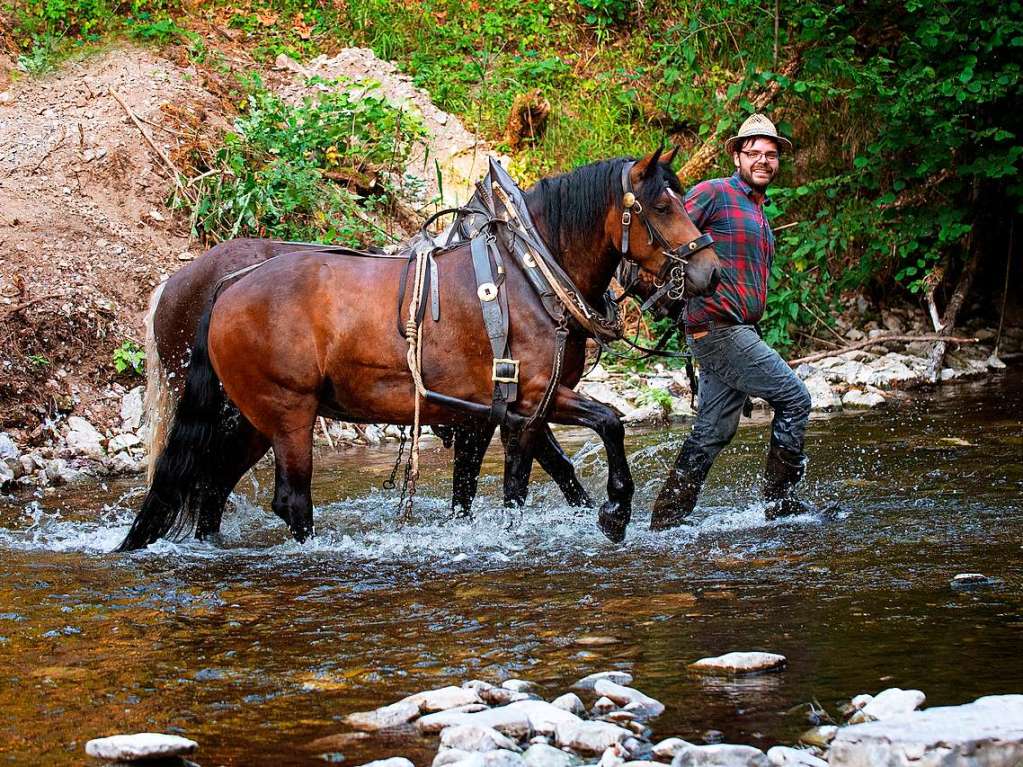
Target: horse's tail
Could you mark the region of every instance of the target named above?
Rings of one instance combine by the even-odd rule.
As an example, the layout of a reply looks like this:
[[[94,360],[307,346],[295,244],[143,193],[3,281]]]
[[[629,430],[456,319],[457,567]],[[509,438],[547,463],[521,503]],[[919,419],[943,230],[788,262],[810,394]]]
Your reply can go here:
[[[155,334],[155,315],[167,283],[164,281],[153,291],[145,321],[145,356],[147,378],[144,399],[145,442],[147,461],[147,484],[151,484],[154,476],[156,462],[166,443],[169,424],[178,400],[175,391],[169,384],[166,370],[160,357]]]
[[[156,460],[153,481],[128,534],[116,551],[127,551],[145,547],[162,537],[179,537],[192,531],[205,499],[217,492],[218,484],[215,474],[224,433],[222,421],[227,399],[210,361],[208,350],[208,335],[213,305],[212,300],[199,321],[183,393],[177,405],[164,449]]]

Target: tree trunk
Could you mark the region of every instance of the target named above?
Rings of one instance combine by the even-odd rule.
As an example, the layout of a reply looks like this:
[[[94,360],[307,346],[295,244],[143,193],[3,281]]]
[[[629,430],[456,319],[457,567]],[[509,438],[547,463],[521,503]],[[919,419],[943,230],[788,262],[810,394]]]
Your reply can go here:
[[[958,283],[942,317],[942,333],[946,336],[951,336],[960,310],[971,288],[976,271],[980,255],[980,250],[976,245],[976,237],[970,236],[970,256],[959,278]],[[932,384],[938,380],[948,343],[950,339],[944,338],[935,343],[929,358],[927,370],[927,378]]]

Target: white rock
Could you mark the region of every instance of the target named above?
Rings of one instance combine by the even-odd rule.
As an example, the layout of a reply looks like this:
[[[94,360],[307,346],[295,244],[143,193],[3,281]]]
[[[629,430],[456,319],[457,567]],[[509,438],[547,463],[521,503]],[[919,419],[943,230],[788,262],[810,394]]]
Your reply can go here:
[[[987,358],[986,363],[987,367],[991,369],[1005,369],[1006,365],[1000,358],[993,354],[992,354]]]
[[[586,380],[600,382],[609,380],[610,375],[602,365],[598,364],[593,367],[593,369],[586,375]]]
[[[20,452],[16,445],[7,432],[0,432],[0,460],[5,460],[9,459],[16,460],[20,457]]]
[[[619,743],[615,743],[604,750],[598,763],[598,767],[622,767],[626,760],[628,753],[625,747]]]
[[[585,712],[585,708],[580,698],[575,693],[566,693],[551,701],[552,706],[565,710],[577,715],[581,715]]]
[[[463,687],[449,686],[438,689],[420,692],[406,697],[400,702],[411,702],[418,706],[420,713],[429,713],[448,710],[468,705],[483,703],[476,690]]]
[[[924,693],[918,690],[903,690],[899,688],[889,688],[879,693],[854,714],[849,722],[856,723],[887,719],[909,713],[919,708],[926,700]]]
[[[769,749],[766,754],[769,763],[778,767],[829,767],[827,762],[806,750],[803,750],[781,746],[776,746]]]
[[[995,581],[987,575],[980,573],[962,573],[954,576],[950,584],[953,589],[959,589],[966,590],[981,587],[994,585]]]
[[[521,755],[507,750],[496,750],[485,752],[472,752],[458,761],[448,763],[459,765],[459,767],[524,767],[524,763]]]
[[[1023,760],[1023,695],[1001,695],[984,697],[965,705],[933,708],[909,713],[886,720],[854,725],[840,729],[830,746],[829,759],[830,767],[1017,767]]]
[[[672,767],[771,767],[766,755],[760,750],[750,746],[723,744],[713,744],[715,745],[693,746],[682,750],[673,758]]]
[[[533,744],[523,753],[523,760],[528,767],[571,767],[578,762],[576,758],[562,750],[546,744]]]
[[[110,453],[115,453],[124,451],[141,445],[142,441],[140,437],[132,432],[116,435],[109,440],[107,446]]]
[[[485,681],[473,679],[462,684],[462,687],[475,690],[478,694],[484,690],[492,689],[495,686]]]
[[[764,672],[784,668],[788,662],[784,655],[762,652],[731,652],[720,656],[704,658],[690,664],[690,668],[699,671],[738,674]]]
[[[800,742],[808,745],[817,746],[823,749],[827,747],[837,734],[839,727],[832,725],[823,725],[811,729],[803,733],[799,738]]]
[[[483,701],[492,705],[501,706],[511,703],[530,699],[530,693],[518,692],[502,687],[491,687],[478,692]]]
[[[530,720],[526,713],[505,706],[500,708],[471,712],[453,710],[440,712],[422,717],[416,723],[417,729],[424,733],[438,732],[448,727],[460,725],[477,725],[483,727],[491,727],[506,735],[520,740],[528,738],[531,734]]]
[[[884,396],[878,392],[874,391],[865,391],[857,389],[851,389],[844,394],[842,398],[842,403],[844,407],[858,408],[871,408],[879,406],[885,402]]]
[[[362,764],[358,767],[415,767],[413,763],[408,759],[403,757],[393,757],[385,759],[377,760]]]
[[[682,749],[694,745],[678,737],[672,737],[661,741],[652,747],[652,751],[657,757],[671,759]]]
[[[625,398],[616,392],[606,383],[594,381],[585,381],[577,387],[580,393],[607,405],[616,411],[619,415],[626,416],[635,409]]]
[[[626,761],[622,767],[665,767],[662,762],[643,760]]]
[[[123,428],[128,431],[135,432],[140,428],[143,415],[143,386],[136,386],[125,394],[121,402],[120,413]]]
[[[93,425],[83,418],[71,415],[68,419],[69,432],[65,440],[68,447],[77,453],[94,458],[101,458],[104,454],[101,444],[102,436]]]
[[[446,765],[457,763],[469,758],[472,752],[464,751],[457,749],[442,749],[435,757],[432,763],[432,767],[443,767]]]
[[[631,687],[617,684],[608,680],[599,680],[595,683],[594,691],[598,694],[609,698],[620,705],[635,713],[648,716],[659,716],[665,709],[664,705],[660,702]]]
[[[10,467],[6,461],[0,460],[0,488],[16,479],[14,470]]]
[[[342,720],[355,729],[371,732],[384,729],[388,729],[401,726],[415,719],[420,713],[419,704],[405,700],[367,712],[357,712],[348,715]]]
[[[191,754],[198,748],[198,744],[192,740],[174,735],[151,733],[128,734],[89,740],[84,747],[88,755],[97,758],[120,762],[166,758]]]
[[[606,671],[591,674],[579,680],[573,684],[573,689],[588,690],[593,690],[595,684],[598,680],[603,679],[622,685],[627,685],[631,684],[633,680],[633,676],[627,672],[619,671]]]
[[[595,715],[603,715],[617,710],[620,707],[614,701],[609,698],[603,696],[595,701],[592,710]]]
[[[874,696],[869,694],[861,694],[852,698],[850,704],[854,709],[859,710],[872,701]]]
[[[514,741],[491,727],[482,727],[478,725],[458,725],[441,730],[440,743],[443,748],[460,750],[467,752],[482,752],[503,749],[516,752],[520,750]]]
[[[556,727],[563,724],[576,724],[582,721],[576,714],[541,700],[524,700],[509,704],[506,709],[526,716],[533,731],[540,734],[549,735],[554,734]]]
[[[564,723],[557,726],[555,733],[555,742],[560,746],[568,747],[574,750],[590,753],[602,753],[609,747],[615,743],[621,743],[632,736],[631,731],[609,723],[597,721],[581,721],[577,723]]]
[[[811,397],[811,409],[816,410],[840,410],[842,403],[837,393],[833,391],[829,382],[823,374],[816,372],[803,380]]]
[[[528,692],[536,686],[529,681],[518,679],[509,679],[502,682],[501,687],[514,692]]]

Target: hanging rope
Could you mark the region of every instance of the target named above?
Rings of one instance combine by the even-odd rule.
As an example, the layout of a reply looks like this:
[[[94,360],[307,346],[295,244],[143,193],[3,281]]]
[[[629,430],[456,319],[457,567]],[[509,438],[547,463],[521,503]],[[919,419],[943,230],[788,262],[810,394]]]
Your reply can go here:
[[[416,485],[419,477],[420,437],[420,417],[421,401],[426,392],[422,377],[422,342],[423,326],[417,322],[418,309],[423,298],[423,291],[429,260],[429,252],[424,249],[417,249],[415,274],[409,306],[409,315],[405,328],[408,345],[407,362],[415,385],[414,420],[412,431],[412,444],[410,452],[410,468],[407,478],[408,495],[401,516],[401,522],[406,523],[411,521]]]

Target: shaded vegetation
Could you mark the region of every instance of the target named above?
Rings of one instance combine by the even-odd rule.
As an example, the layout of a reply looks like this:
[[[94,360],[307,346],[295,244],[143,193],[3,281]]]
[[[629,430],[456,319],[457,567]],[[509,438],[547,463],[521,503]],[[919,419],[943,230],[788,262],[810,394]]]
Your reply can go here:
[[[408,71],[439,105],[502,148],[505,121],[516,94],[538,87],[554,107],[544,138],[514,155],[513,171],[525,181],[599,157],[642,152],[664,139],[682,144],[685,156],[710,140],[716,148],[755,106],[768,113],[797,144],[794,156],[786,159],[770,212],[780,234],[764,333],[773,345],[790,348],[832,315],[844,290],[862,290],[875,297],[918,295],[939,264],[949,283],[969,256],[978,255],[993,273],[1004,269],[1010,223],[1021,213],[1021,63],[1023,56],[1023,9],[1020,2],[869,0],[845,4],[778,2],[772,7],[750,0],[635,2],[631,0],[427,0],[421,2],[386,0],[253,0],[195,5],[169,0],[115,4],[106,0],[0,0],[13,17],[23,70],[39,71],[74,47],[115,33],[162,42],[228,30],[266,62],[281,52],[301,58],[351,45],[364,45]],[[305,215],[299,229],[285,229],[268,205],[241,212],[241,229],[228,216],[201,219],[217,236],[254,227],[283,236],[359,236],[330,216]],[[301,198],[323,192],[306,183],[323,165],[326,147],[287,146],[292,162],[259,163],[250,183],[295,184]],[[701,176],[731,172],[731,161],[720,149]],[[247,152],[237,142],[226,145],[224,162],[233,163]],[[247,117],[275,109],[271,103],[259,102]],[[248,194],[241,181],[229,194]],[[352,202],[338,198],[329,204],[343,208]]]

